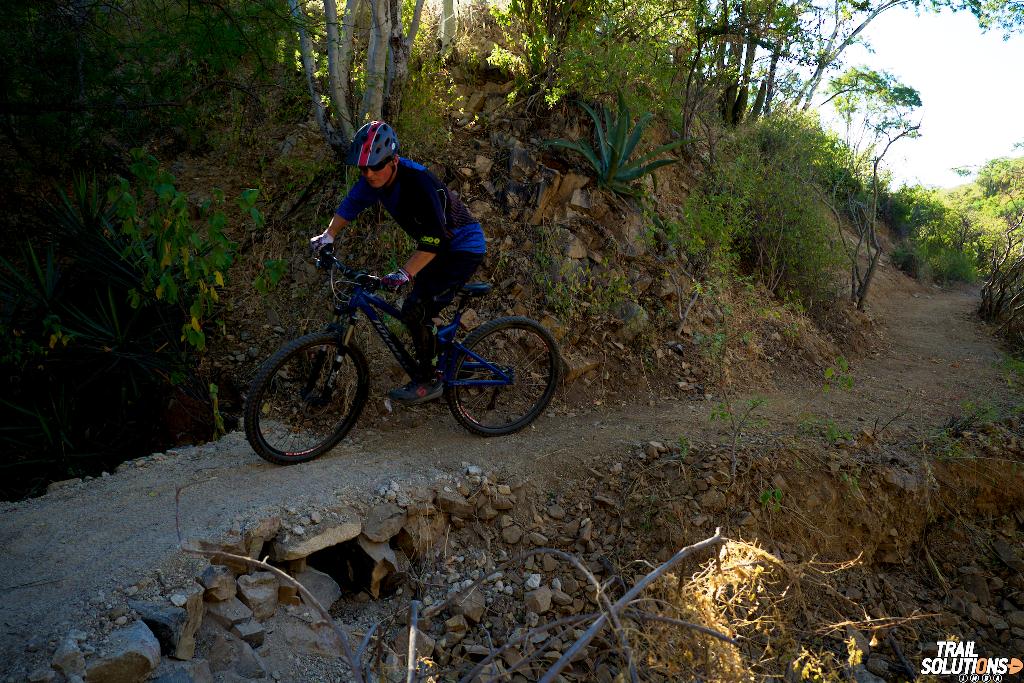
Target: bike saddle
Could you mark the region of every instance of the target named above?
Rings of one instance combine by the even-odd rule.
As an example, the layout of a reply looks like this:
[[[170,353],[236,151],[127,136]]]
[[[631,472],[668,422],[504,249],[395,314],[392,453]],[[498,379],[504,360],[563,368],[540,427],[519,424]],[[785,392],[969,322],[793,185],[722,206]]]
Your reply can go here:
[[[488,294],[493,288],[492,284],[484,282],[472,282],[464,285],[459,293],[464,296],[471,297],[479,297]]]

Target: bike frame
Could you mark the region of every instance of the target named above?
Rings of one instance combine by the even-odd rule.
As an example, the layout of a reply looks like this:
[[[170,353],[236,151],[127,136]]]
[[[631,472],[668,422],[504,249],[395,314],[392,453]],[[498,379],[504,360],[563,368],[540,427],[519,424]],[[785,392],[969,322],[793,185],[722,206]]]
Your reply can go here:
[[[437,329],[436,336],[439,349],[438,364],[438,373],[445,386],[507,386],[515,381],[513,370],[495,365],[454,339],[459,328],[463,308],[460,300],[453,322]],[[380,312],[401,321],[401,311],[386,300],[366,290],[356,283],[347,304],[335,306],[335,314],[346,321],[339,330],[343,344],[348,345],[360,312],[364,314],[387,347],[401,366],[411,377],[415,375],[416,363],[404,345],[382,320]],[[462,362],[461,369],[473,371],[487,370],[494,377],[485,379],[459,379],[455,377],[456,363],[463,354],[468,358]]]

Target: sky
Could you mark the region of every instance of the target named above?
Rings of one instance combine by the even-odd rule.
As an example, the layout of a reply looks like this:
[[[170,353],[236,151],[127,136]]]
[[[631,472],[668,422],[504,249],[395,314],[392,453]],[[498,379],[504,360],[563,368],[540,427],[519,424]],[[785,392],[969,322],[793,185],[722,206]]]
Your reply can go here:
[[[850,47],[843,55],[844,66],[866,66],[891,72],[902,82],[917,89],[923,103],[918,116],[922,123],[920,139],[902,139],[891,148],[884,160],[898,183],[917,183],[941,187],[953,187],[967,181],[951,170],[956,167],[977,167],[994,157],[1024,155],[1024,149],[1014,149],[1014,144],[1024,142],[1024,36],[1017,35],[1005,42],[999,30],[982,33],[975,18],[967,12],[916,13],[910,9],[896,8],[880,15],[863,32],[874,53],[859,45]],[[815,99],[821,102],[824,85]]]

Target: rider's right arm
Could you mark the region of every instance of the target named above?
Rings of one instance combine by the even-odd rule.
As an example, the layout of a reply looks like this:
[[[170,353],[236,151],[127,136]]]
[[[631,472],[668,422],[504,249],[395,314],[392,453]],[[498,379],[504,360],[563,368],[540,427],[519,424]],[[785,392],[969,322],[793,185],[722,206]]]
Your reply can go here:
[[[335,215],[331,225],[335,226],[335,219],[340,219],[344,221],[338,228],[339,229],[356,218],[362,211],[378,201],[378,197],[364,178],[360,177],[347,194],[335,211]]]
[[[336,238],[338,234],[349,222],[348,220],[337,214],[334,214],[327,229],[332,238]]]
[[[360,178],[350,190],[337,208],[325,232],[318,237],[311,240],[315,250],[319,248],[323,242],[329,241],[325,236],[329,236],[329,240],[333,241],[344,227],[356,218],[361,211],[377,200],[364,178]]]

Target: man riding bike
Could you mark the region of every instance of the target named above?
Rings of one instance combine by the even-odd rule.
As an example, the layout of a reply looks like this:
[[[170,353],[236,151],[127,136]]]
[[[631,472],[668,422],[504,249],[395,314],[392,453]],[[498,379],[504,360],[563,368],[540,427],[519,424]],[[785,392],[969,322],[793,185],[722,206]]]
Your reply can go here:
[[[354,137],[345,162],[360,169],[361,175],[338,207],[326,230],[309,241],[314,252],[333,242],[339,232],[363,210],[377,203],[381,204],[417,245],[404,266],[382,278],[381,284],[396,291],[412,281],[413,285],[402,306],[402,320],[411,333],[417,365],[416,372],[407,385],[393,389],[388,394],[391,399],[410,404],[422,403],[440,397],[444,389],[435,372],[435,332],[432,319],[451,303],[459,289],[468,281],[484,259],[486,248],[482,227],[454,193],[421,164],[398,156],[398,139],[393,129],[384,121],[373,121],[363,126]]]

